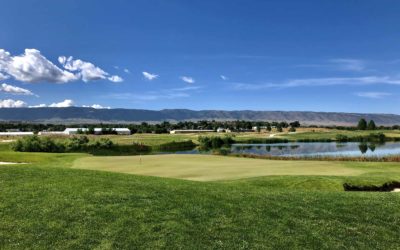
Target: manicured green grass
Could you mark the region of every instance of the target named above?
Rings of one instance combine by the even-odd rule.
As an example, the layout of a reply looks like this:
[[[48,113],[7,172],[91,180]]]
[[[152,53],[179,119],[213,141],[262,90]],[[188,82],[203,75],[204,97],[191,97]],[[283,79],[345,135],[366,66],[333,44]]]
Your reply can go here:
[[[207,249],[211,248],[240,249],[272,248],[277,249],[309,248],[319,249],[346,248],[369,249],[396,249],[400,241],[398,236],[400,219],[400,195],[392,193],[346,193],[337,189],[338,184],[344,181],[344,177],[277,176],[220,183],[216,182],[210,183],[187,181],[61,168],[40,168],[32,166],[0,166],[0,249],[7,249],[59,249],[162,248]]]
[[[263,176],[280,175],[310,175],[337,176],[354,176],[368,173],[387,172],[392,172],[393,174],[400,175],[400,163],[369,163],[347,162],[311,161],[268,160],[206,155],[178,155],[171,154],[167,155],[126,156],[110,157],[86,157],[77,159],[73,164],[73,168],[108,171],[133,174],[154,176],[174,178],[203,181],[228,180]]]
[[[345,135],[349,137],[366,136],[370,135],[372,133],[383,133],[388,137],[394,138],[395,137],[400,137],[400,131],[398,130],[370,130],[362,131],[358,130],[354,131],[341,130],[331,129],[325,131],[313,132],[308,130],[304,132],[292,133],[293,134],[288,133],[279,135],[276,137],[281,138],[286,138],[291,140],[312,139],[316,140],[321,139],[328,139],[335,140],[337,135]]]
[[[354,249],[395,249],[399,247],[400,193],[343,192],[342,184],[346,182],[381,184],[387,181],[400,180],[400,166],[396,163],[384,163],[292,162],[260,160],[215,156],[197,156],[193,158],[167,158],[172,156],[153,156],[161,165],[146,166],[164,174],[176,170],[174,178],[187,178],[179,175],[188,165],[190,178],[197,178],[193,175],[196,166],[205,168],[197,173],[210,180],[213,173],[219,176],[218,181],[208,182],[193,181],[70,168],[91,159],[123,166],[127,160],[137,160],[137,156],[132,158],[89,157],[85,154],[12,153],[4,146],[0,146],[0,161],[19,161],[31,164],[0,166],[0,249],[166,249],[335,249],[339,248]],[[244,178],[247,172],[240,169],[250,167],[252,176],[268,174],[272,175],[258,177],[237,179],[241,173]],[[142,157],[142,164],[149,164],[150,156]]]

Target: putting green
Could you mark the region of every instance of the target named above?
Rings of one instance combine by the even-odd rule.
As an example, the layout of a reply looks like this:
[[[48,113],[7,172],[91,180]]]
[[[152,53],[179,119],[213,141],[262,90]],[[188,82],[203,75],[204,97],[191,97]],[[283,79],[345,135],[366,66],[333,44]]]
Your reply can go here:
[[[96,157],[86,157],[78,159],[73,163],[73,168],[107,171],[132,174],[175,178],[200,181],[229,180],[261,176],[278,175],[314,175],[337,176],[347,176],[358,175],[374,170],[366,168],[351,167],[356,163],[342,162],[316,161],[293,161],[254,159],[207,155],[177,155],[171,154],[169,155],[124,156]]]

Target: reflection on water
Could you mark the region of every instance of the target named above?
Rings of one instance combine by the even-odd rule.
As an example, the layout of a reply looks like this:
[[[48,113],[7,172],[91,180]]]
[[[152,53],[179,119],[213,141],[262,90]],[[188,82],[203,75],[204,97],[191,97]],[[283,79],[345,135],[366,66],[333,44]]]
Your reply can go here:
[[[260,155],[283,156],[377,156],[375,157],[400,154],[400,142],[390,142],[382,144],[364,143],[351,142],[343,143],[337,143],[333,142],[329,143],[323,142],[317,142],[315,143],[289,143],[267,144],[234,144],[231,148],[231,153],[238,154],[251,154]]]

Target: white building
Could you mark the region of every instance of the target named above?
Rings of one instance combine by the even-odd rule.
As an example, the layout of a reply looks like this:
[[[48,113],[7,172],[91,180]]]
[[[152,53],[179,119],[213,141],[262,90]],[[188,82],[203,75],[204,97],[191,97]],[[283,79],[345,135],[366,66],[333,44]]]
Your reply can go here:
[[[84,133],[88,131],[88,128],[66,128],[63,133],[67,135],[71,135],[78,134],[78,131],[80,131]]]
[[[89,129],[87,128],[66,128],[63,133],[66,135],[71,135],[78,134],[78,131],[80,131],[83,133],[85,133],[89,131]],[[130,135],[131,133],[131,131],[127,128],[112,128],[111,130],[116,132],[119,135]],[[102,134],[103,129],[101,128],[94,128],[94,134]]]
[[[131,131],[127,128],[114,128],[113,130],[117,132],[118,135],[130,135],[131,133]]]
[[[37,134],[39,135],[67,135],[63,132],[65,131],[42,131]]]

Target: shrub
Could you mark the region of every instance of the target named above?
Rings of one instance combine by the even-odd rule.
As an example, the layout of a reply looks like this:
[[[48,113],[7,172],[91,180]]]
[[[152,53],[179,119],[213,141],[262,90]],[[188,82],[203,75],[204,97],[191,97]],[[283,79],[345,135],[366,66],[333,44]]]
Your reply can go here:
[[[153,147],[154,150],[169,151],[184,150],[193,149],[197,145],[190,140],[186,141],[176,142],[174,141],[166,143]]]
[[[385,142],[386,138],[385,134],[381,133],[371,133],[369,136],[369,141],[372,142]]]
[[[88,144],[87,146],[91,149],[111,149],[113,146],[114,145],[112,141],[108,138],[102,138],[100,139],[95,141]]]
[[[35,135],[34,136],[30,136],[18,139],[17,141],[12,144],[12,148],[14,151],[25,152],[64,152],[65,148],[63,144],[56,142],[52,139],[47,137],[41,138]]]
[[[336,135],[336,141],[341,142],[348,142],[349,140],[348,136],[340,134]]]
[[[231,136],[219,137],[214,137],[200,136],[198,140],[199,140],[200,146],[203,148],[212,148],[214,149],[219,148],[223,146],[227,146],[232,144],[234,141]]]
[[[85,148],[87,145],[89,141],[88,137],[86,136],[75,136],[73,137],[68,139],[65,146],[66,146],[67,151],[73,151],[71,152],[78,151],[79,151]]]

